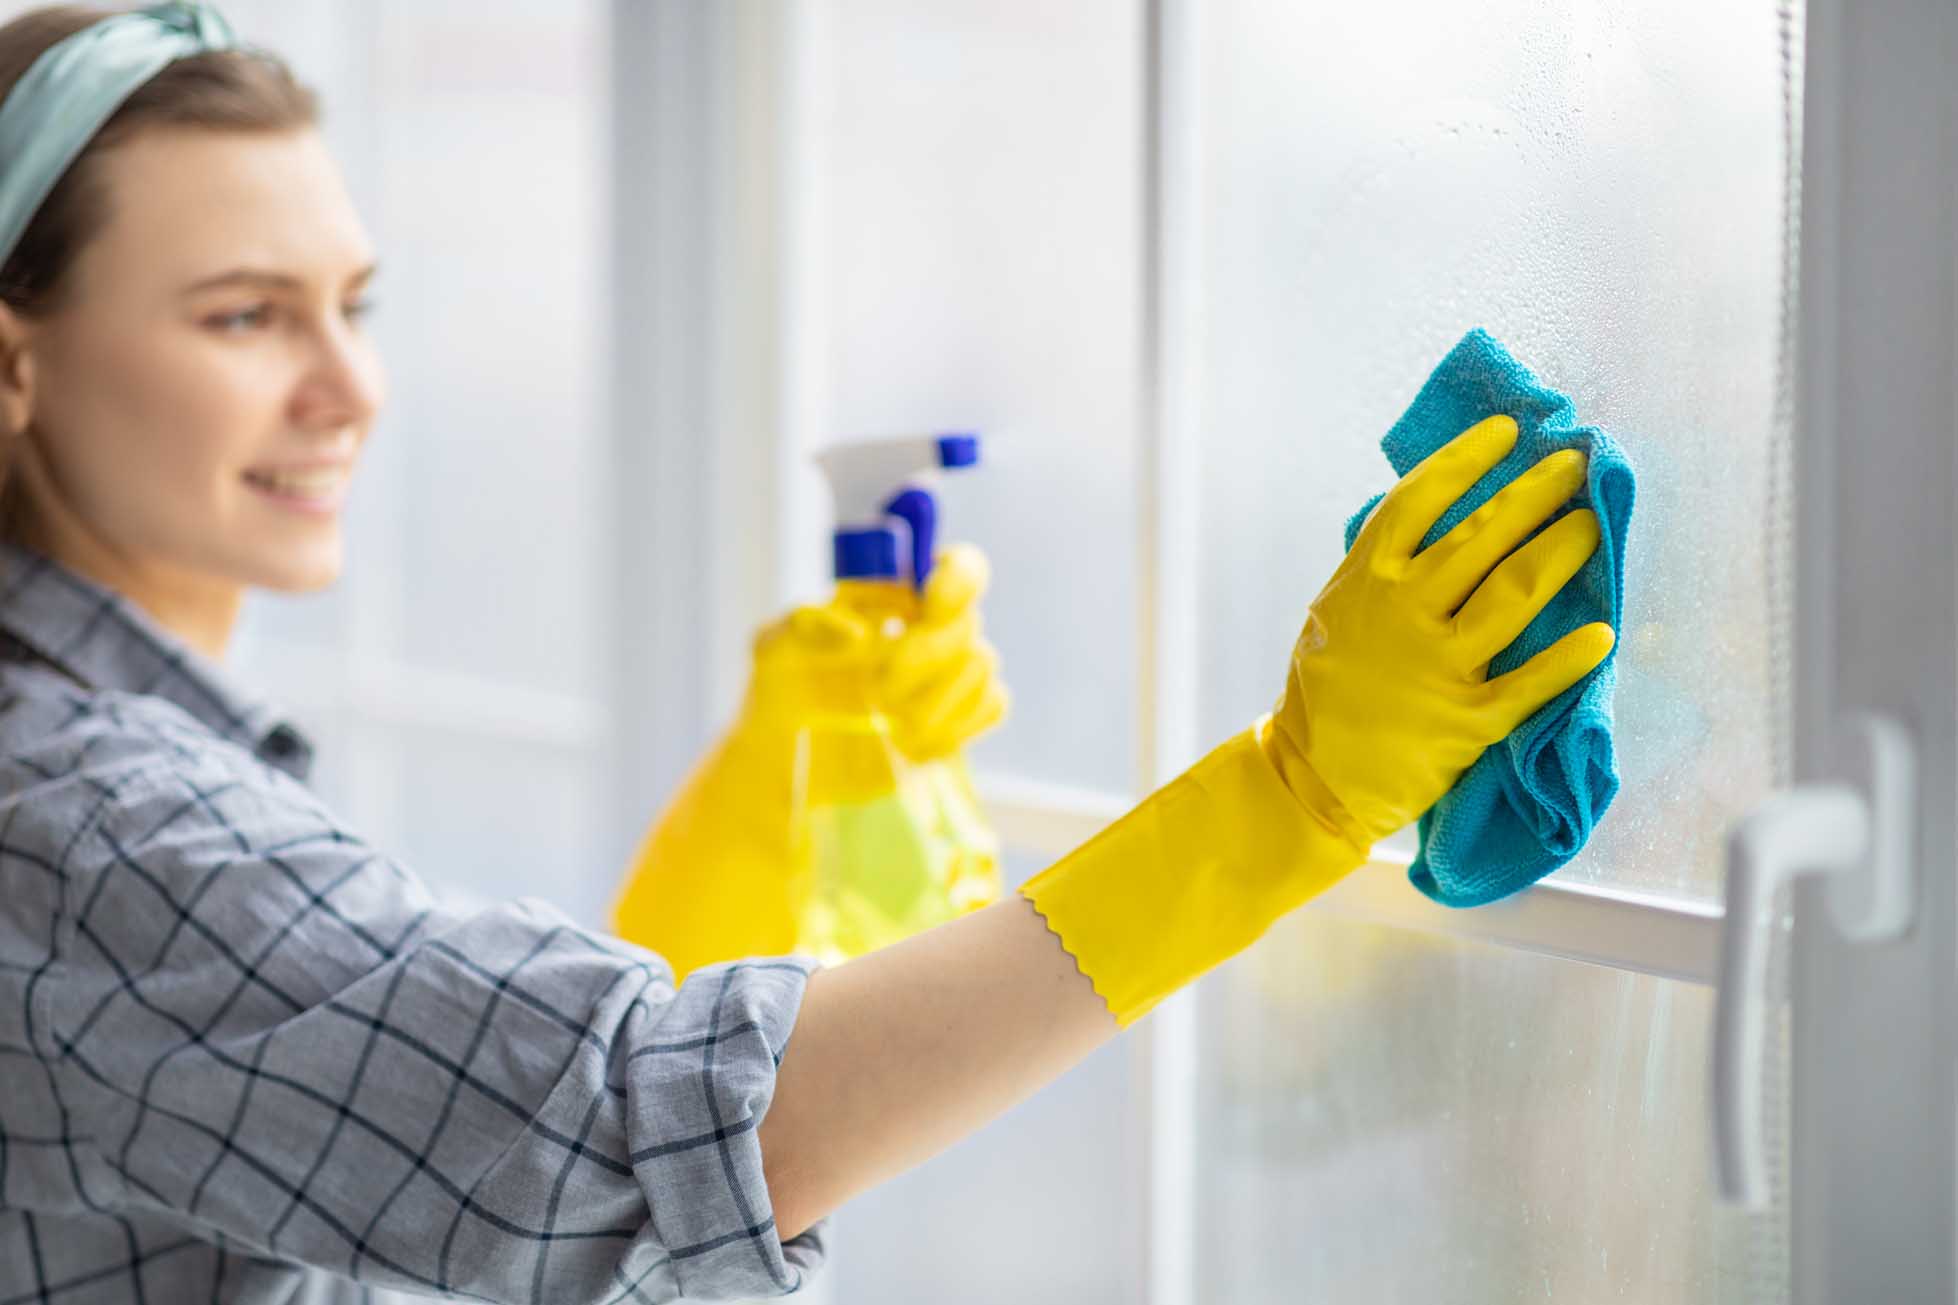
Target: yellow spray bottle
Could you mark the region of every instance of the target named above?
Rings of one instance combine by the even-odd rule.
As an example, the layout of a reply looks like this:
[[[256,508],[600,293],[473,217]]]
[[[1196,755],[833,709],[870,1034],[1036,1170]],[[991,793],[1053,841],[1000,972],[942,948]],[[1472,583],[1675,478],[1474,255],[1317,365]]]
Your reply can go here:
[[[902,749],[888,717],[872,696],[842,694],[834,709],[813,718],[803,734],[796,767],[800,836],[791,840],[807,858],[795,949],[834,962],[875,949],[993,901],[999,894],[998,843],[978,804],[963,752],[911,757]],[[934,562],[937,527],[936,476],[978,464],[979,437],[961,433],[839,443],[816,455],[835,500],[833,604],[857,614],[887,639],[894,639],[915,616]]]
[[[795,951],[835,962],[872,950],[992,901],[999,895],[997,841],[981,814],[960,748],[1005,705],[997,684],[984,682],[976,706],[960,697],[951,717],[934,710],[928,730],[912,719],[915,696],[939,688],[964,693],[969,662],[947,686],[917,675],[932,659],[935,612],[924,597],[935,559],[936,507],[931,491],[938,473],[977,464],[978,441],[968,434],[840,444],[819,456],[836,497],[835,594],[822,606],[798,609],[762,630],[755,640],[753,673],[739,713],[648,829],[628,869],[611,917],[618,934],[663,954],[680,980],[705,964]],[[961,552],[929,594],[971,594],[970,556]],[[901,691],[903,702],[879,701]]]

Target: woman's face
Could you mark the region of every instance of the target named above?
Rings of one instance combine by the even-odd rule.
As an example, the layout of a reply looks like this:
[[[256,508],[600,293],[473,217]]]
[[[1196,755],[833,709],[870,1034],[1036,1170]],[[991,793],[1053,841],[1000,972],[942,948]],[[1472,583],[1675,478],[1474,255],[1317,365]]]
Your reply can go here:
[[[22,475],[37,530],[152,579],[195,584],[211,580],[291,591],[319,588],[336,578],[342,561],[341,501],[384,394],[383,367],[360,319],[372,252],[335,166],[316,132],[232,133],[170,128],[142,133],[100,160],[112,217],[77,259],[63,307],[30,325],[29,447],[16,453],[13,474]]]

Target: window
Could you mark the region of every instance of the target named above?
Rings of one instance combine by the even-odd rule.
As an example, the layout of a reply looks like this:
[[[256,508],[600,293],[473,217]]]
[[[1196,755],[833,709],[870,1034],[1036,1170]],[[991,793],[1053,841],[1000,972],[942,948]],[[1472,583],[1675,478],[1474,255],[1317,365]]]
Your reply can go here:
[[[1376,443],[1455,339],[1482,325],[1625,444],[1640,476],[1628,561],[1616,715],[1623,788],[1589,848],[1553,880],[1704,902],[1719,894],[1726,830],[1772,788],[1789,636],[1769,598],[1789,545],[1771,526],[1790,167],[1786,130],[1798,84],[1774,5],[1415,4],[1327,12],[1268,0],[1197,5],[1167,74],[1194,80],[1198,401],[1201,732],[1209,738],[1264,708],[1297,626],[1296,607],[1337,562],[1346,512],[1392,480]],[[1733,1214],[1714,1202],[1704,1101],[1710,996],[1705,986],[1303,912],[1204,988],[1197,1006],[1196,1282],[1229,1301],[1329,1298],[1761,1300],[1780,1298],[1779,1220]]]
[[[1146,1144],[1147,1197],[1117,1197],[1136,1162],[1106,1154],[1103,1197],[1134,1219],[1151,1301],[1399,1296],[1770,1300],[1785,1294],[1784,1210],[1748,1217],[1715,1204],[1708,1170],[1704,1084],[1723,832],[1774,785],[1786,702],[1786,549],[1772,497],[1787,413],[1779,407],[1801,24],[1769,3],[1710,15],[1681,6],[1419,4],[1340,14],[1282,3],[901,6],[850,0],[814,8],[794,26],[803,110],[784,131],[793,168],[791,338],[806,350],[805,417],[785,433],[792,452],[827,438],[957,424],[985,429],[995,465],[946,491],[953,528],[990,548],[1000,583],[988,613],[1019,701],[1013,725],[977,750],[1004,831],[1036,866],[1270,705],[1307,601],[1336,561],[1345,515],[1392,478],[1376,444],[1433,365],[1468,327],[1484,325],[1628,444],[1641,473],[1618,704],[1624,789],[1592,848],[1522,911],[1454,913],[1430,907],[1400,880],[1412,839],[1149,1022],[1124,1104]],[[852,1301],[928,1290],[867,1214],[844,1224],[839,1289]],[[916,1238],[920,1207],[1001,1227],[992,1195],[924,1169],[875,1210]],[[982,1134],[999,1170],[1018,1175],[1051,1115]],[[1086,1298],[1127,1299],[1114,1257]],[[1089,1220],[1081,1258],[1122,1246]],[[1055,1259],[1032,1227],[1020,1234],[1044,1277]]]
[[[1927,793],[1952,785],[1951,206],[1953,17],[1940,3],[1512,1],[1327,9],[1272,0],[848,0],[286,6],[226,6],[327,88],[330,131],[388,259],[382,330],[397,386],[355,514],[355,563],[338,594],[255,611],[245,661],[313,714],[330,796],[448,889],[544,893],[595,920],[632,839],[739,690],[751,624],[822,582],[825,505],[806,454],[827,439],[959,426],[986,434],[986,467],[946,488],[950,533],[983,543],[998,574],[987,616],[1018,699],[1013,724],[975,752],[1016,881],[1072,846],[1269,704],[1306,603],[1337,557],[1344,516],[1391,477],[1376,442],[1450,344],[1481,324],[1624,440],[1639,468],[1617,714],[1624,788],[1587,853],[1543,885],[1496,909],[1444,911],[1403,882],[1410,837],[1047,1094],[839,1217],[833,1298],[1194,1302],[1403,1297],[1756,1301],[1951,1296],[1950,804],[1926,803],[1923,914],[1907,940],[1870,954],[1832,937],[1814,896],[1795,901],[1786,1113],[1779,1052],[1769,1067],[1775,1204],[1749,1216],[1713,1199],[1705,1089],[1727,831],[1776,785],[1828,778],[1827,717],[1837,704],[1890,709],[1919,731]]]

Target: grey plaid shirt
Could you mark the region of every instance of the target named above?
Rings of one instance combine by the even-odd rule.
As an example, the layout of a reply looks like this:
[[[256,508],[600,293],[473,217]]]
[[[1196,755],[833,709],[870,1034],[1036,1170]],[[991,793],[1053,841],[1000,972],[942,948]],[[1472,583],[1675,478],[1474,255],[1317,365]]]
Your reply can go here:
[[[466,914],[443,908],[415,876],[341,825],[304,784],[312,754],[306,738],[123,599],[32,553],[0,544],[0,1302],[325,1302],[371,1298],[370,1286],[502,1301],[656,1301],[778,1295],[795,1289],[822,1255],[820,1228],[783,1245],[774,1230],[756,1134],[810,966],[789,958],[709,967],[676,989],[654,953],[579,929],[547,905],[527,900]]]

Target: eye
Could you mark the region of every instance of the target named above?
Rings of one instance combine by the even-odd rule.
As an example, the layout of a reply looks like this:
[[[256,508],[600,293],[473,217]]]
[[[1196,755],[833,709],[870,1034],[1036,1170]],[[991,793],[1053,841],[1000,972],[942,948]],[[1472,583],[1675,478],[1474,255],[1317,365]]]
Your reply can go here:
[[[271,304],[262,303],[237,312],[220,315],[207,319],[207,324],[222,331],[235,332],[239,327],[252,328],[264,324],[272,310]]]
[[[359,322],[371,315],[377,306],[377,301],[370,295],[345,306],[344,313],[349,321]]]

